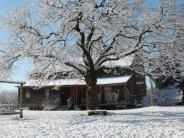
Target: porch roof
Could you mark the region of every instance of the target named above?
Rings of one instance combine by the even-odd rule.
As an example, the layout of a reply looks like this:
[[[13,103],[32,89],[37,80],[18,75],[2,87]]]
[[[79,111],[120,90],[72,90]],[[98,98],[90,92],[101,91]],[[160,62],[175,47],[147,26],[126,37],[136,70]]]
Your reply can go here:
[[[58,80],[46,81],[42,82],[35,80],[33,80],[27,81],[25,85],[23,86],[39,86],[37,87],[44,86],[76,86],[81,85],[81,86],[86,84],[84,80],[80,79],[56,79]],[[111,77],[98,78],[97,81],[97,85],[104,85],[119,84],[123,84],[127,83],[132,76],[133,75],[129,75],[127,76]]]

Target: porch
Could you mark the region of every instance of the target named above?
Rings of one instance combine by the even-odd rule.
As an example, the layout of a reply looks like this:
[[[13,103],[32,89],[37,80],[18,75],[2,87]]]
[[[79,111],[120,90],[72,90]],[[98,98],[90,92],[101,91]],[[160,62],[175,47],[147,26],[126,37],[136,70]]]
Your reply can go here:
[[[62,79],[64,80],[59,80],[54,82],[50,82],[45,85],[44,83],[45,86],[39,89],[34,88],[37,86],[24,86],[23,100],[23,106],[26,106],[31,108],[34,107],[41,109],[45,106],[55,106],[54,109],[69,110],[69,109],[84,110],[86,109],[86,89],[85,82],[74,79]],[[135,97],[129,95],[134,95],[134,81],[131,76],[124,76],[122,77],[100,78],[97,82],[96,93],[97,91],[97,97],[96,101],[99,109],[121,109],[129,107],[134,105],[134,101]],[[46,105],[46,104],[50,104],[51,105]]]

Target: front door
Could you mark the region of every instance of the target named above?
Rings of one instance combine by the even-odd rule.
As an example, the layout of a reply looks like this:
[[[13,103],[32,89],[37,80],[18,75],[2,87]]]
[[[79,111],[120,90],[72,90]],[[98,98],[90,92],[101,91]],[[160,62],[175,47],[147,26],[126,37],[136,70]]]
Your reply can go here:
[[[67,105],[67,100],[70,96],[70,93],[69,88],[62,88],[60,92],[60,97],[62,106],[63,105]]]

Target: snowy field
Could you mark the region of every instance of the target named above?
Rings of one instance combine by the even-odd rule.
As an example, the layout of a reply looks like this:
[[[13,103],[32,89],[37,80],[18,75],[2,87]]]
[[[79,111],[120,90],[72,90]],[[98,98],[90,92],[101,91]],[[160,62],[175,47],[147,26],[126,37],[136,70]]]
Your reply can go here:
[[[0,116],[0,138],[84,138],[134,138],[180,138],[184,137],[184,107],[152,107],[136,109],[129,110],[113,111],[109,111],[108,116],[87,116],[85,111],[24,111],[24,119],[19,119],[18,115],[4,116]]]

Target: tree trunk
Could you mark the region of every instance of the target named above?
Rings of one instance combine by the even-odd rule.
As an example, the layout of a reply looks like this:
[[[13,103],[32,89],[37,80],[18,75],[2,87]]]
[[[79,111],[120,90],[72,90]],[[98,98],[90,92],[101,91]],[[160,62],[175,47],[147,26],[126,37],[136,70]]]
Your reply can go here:
[[[97,80],[95,73],[90,73],[92,74],[88,75],[85,77],[87,89],[86,87],[86,108],[89,110],[95,110],[97,106],[98,101],[97,96],[96,86]]]
[[[182,91],[182,102],[184,105],[184,79],[180,82],[179,87]]]

